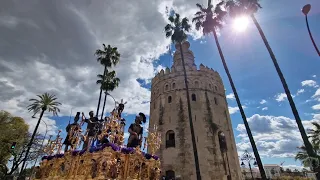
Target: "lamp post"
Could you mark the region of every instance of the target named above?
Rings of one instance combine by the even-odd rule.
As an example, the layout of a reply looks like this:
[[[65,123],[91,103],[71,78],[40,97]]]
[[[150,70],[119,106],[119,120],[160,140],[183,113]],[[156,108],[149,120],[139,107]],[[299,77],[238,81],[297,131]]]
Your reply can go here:
[[[311,5],[310,4],[306,4],[302,9],[302,13],[305,15],[306,23],[309,35],[314,47],[315,47],[316,50],[319,56],[320,56],[320,52],[319,49],[318,49],[316,44],[312,36],[309,26],[308,20],[308,16],[307,16],[311,9]]]
[[[249,167],[252,179],[253,180],[254,180],[254,178],[251,166],[251,161],[254,161],[253,165],[256,166],[257,166],[257,161],[256,163],[255,158],[253,158],[251,154],[246,150],[245,151],[243,155],[242,155],[241,159],[242,163],[241,161],[241,166],[245,168],[246,165],[245,165],[244,161],[246,161]]]

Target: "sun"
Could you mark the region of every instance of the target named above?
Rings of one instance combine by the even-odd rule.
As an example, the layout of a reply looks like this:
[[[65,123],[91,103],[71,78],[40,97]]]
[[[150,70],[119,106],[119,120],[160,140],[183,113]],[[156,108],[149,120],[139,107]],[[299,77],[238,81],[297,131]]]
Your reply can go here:
[[[236,18],[235,18],[233,23],[233,27],[236,31],[241,32],[245,31],[247,29],[249,22],[249,20],[247,16],[241,16]]]

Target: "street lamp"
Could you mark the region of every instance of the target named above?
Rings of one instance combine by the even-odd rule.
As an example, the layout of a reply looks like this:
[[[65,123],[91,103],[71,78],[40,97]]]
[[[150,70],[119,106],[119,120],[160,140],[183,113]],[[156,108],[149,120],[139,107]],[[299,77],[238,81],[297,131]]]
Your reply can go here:
[[[319,49],[318,49],[316,44],[312,36],[309,26],[308,20],[308,16],[307,16],[311,9],[311,5],[310,4],[306,4],[302,9],[302,13],[305,15],[306,23],[310,38],[313,44],[313,45],[315,48],[319,56],[320,56],[320,52]]]
[[[244,161],[246,161],[249,167],[252,179],[253,180],[254,180],[253,174],[251,166],[251,161],[254,161],[253,164],[255,166],[257,165],[257,161],[256,163],[255,158],[252,157],[246,149],[243,155],[242,155],[241,159],[242,163],[241,161],[241,166],[245,168],[246,165],[245,165]]]

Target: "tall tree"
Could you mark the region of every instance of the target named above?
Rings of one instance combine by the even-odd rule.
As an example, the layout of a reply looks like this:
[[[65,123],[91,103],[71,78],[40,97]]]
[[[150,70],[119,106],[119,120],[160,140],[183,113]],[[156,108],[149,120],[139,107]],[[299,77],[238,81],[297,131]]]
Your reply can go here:
[[[282,72],[279,66],[276,58],[272,50],[262,29],[260,25],[255,17],[255,13],[261,8],[262,8],[260,4],[259,5],[259,0],[230,0],[226,3],[228,11],[231,17],[235,17],[239,16],[246,15],[250,16],[256,27],[269,53],[276,70],[283,86],[286,95],[290,105],[297,124],[303,140],[306,150],[310,157],[312,157],[316,155],[314,151],[313,150],[312,146],[308,139],[308,137],[304,128],[300,117],[297,109],[294,102],[290,91],[286,81]]]
[[[197,180],[200,180],[201,178],[200,168],[196,143],[194,129],[193,125],[191,108],[189,92],[186,70],[185,66],[185,62],[183,54],[182,43],[187,40],[187,35],[185,33],[189,31],[191,27],[189,23],[187,18],[180,19],[180,15],[179,14],[175,14],[171,16],[170,15],[168,19],[170,23],[165,26],[165,34],[167,38],[171,38],[172,43],[176,43],[180,46],[179,47],[182,63],[184,75],[184,81],[186,89],[187,102],[188,110],[188,115],[192,141],[194,156]]]
[[[312,123],[314,127],[314,128],[309,130],[309,136],[312,140],[312,143],[319,146],[320,144],[320,124],[317,122],[312,122]]]
[[[214,37],[222,63],[226,73],[232,89],[239,109],[246,129],[252,147],[262,178],[266,180],[266,176],[261,159],[259,154],[253,137],[250,128],[238,94],[232,78],[225,60],[217,35],[217,31],[221,29],[223,24],[224,18],[227,12],[222,9],[225,4],[223,1],[219,3],[214,7],[212,4],[211,0],[208,0],[208,5],[205,9],[201,4],[195,4],[201,11],[196,12],[195,16],[192,21],[194,22],[197,30],[202,30],[204,35],[209,35],[212,33]]]
[[[5,165],[8,161],[11,156],[11,150],[10,146],[11,146],[13,142],[19,144],[24,141],[25,137],[25,135],[28,131],[28,126],[25,122],[21,117],[16,117],[5,111],[0,111],[0,163]]]
[[[107,45],[103,44],[103,49],[100,49],[96,50],[95,54],[97,57],[97,61],[101,63],[100,64],[104,66],[103,79],[102,81],[104,82],[104,78],[107,76],[105,76],[108,71],[107,67],[108,68],[109,68],[118,64],[120,57],[120,55],[117,49],[117,47],[111,47],[110,45],[106,46]],[[97,117],[98,117],[101,100],[102,92],[103,92],[102,83],[100,87],[100,92],[97,109],[96,116]]]
[[[23,142],[17,144],[16,148],[12,151],[12,158],[9,160],[11,165],[10,167],[7,167],[8,171],[7,170],[6,175],[12,175],[18,168],[21,163],[26,159],[26,161],[30,162],[38,158],[44,154],[40,148],[41,148],[41,143],[43,139],[43,136],[39,134],[38,134],[34,137],[28,157],[26,158],[25,155],[27,151],[29,143],[30,140],[32,136],[30,133],[26,132],[24,135],[25,137]]]
[[[319,165],[320,160],[319,151],[320,153],[319,145],[313,144],[313,149],[317,154],[314,156],[309,156],[306,150],[305,146],[298,147],[299,151],[297,153],[295,157],[295,160],[300,160],[303,166],[306,167],[310,167],[312,169],[314,165],[314,163],[318,165]]]
[[[119,86],[120,80],[120,79],[116,77],[116,72],[114,71],[108,72],[108,69],[105,75],[106,76],[104,76],[100,74],[96,76],[99,78],[96,83],[99,84],[101,84],[101,90],[102,88],[104,92],[105,90],[105,94],[103,106],[101,117],[102,120],[103,118],[103,117],[106,101],[107,96],[108,92],[112,91],[117,87]]]
[[[43,93],[45,94],[39,95],[36,96],[40,99],[30,99],[29,101],[33,102],[27,107],[29,111],[33,111],[35,115],[41,111],[40,116],[37,123],[33,133],[31,137],[30,141],[27,146],[28,146],[25,154],[25,158],[24,158],[19,176],[21,176],[21,175],[31,148],[40,123],[44,113],[47,109],[50,113],[51,111],[55,117],[56,114],[57,116],[59,111],[61,110],[57,107],[61,105],[61,103],[57,101],[57,97],[54,95],[47,93]]]

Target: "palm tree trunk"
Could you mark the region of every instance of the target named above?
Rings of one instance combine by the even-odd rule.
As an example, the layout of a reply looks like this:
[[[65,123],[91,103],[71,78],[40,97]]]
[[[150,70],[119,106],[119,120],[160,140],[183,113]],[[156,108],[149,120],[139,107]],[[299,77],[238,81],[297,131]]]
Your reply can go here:
[[[98,103],[97,109],[96,116],[98,119],[98,115],[101,101],[102,91],[103,93],[102,87],[105,79],[105,75],[107,70],[107,66],[105,66],[103,75],[102,82],[100,88],[100,93]]]
[[[196,174],[197,180],[201,180],[201,176],[199,162],[197,149],[195,137],[194,129],[193,125],[192,116],[190,100],[188,85],[187,77],[186,72],[185,63],[183,54],[182,43],[180,42],[179,44],[181,56],[183,68],[184,74],[184,78],[186,89],[187,100],[188,112],[189,123],[190,125],[191,135],[193,148],[194,156],[196,170]]]
[[[107,93],[105,93],[105,95],[103,107],[101,117],[101,121],[103,119],[104,111],[106,103]]]
[[[306,133],[301,120],[299,114],[292,97],[288,86],[280,68],[277,61],[275,56],[264,34],[262,29],[256,19],[254,15],[252,13],[251,17],[260,34],[267,49],[273,62],[280,79],[287,97],[297,124],[303,140],[307,152],[310,157],[315,157],[315,153],[311,144],[308,139],[308,137]]]
[[[43,116],[45,110],[43,109],[42,109],[39,119],[32,135],[29,143],[27,149],[25,156],[23,160],[23,165],[22,163],[21,170],[19,176],[19,177],[21,176],[24,169],[24,167],[28,158],[29,152],[33,143],[34,138],[36,134],[40,123]]]
[[[266,176],[262,162],[259,154],[250,128],[245,114],[241,103],[237,92],[230,73],[226,63],[225,60],[223,53],[220,46],[216,32],[217,31],[213,31],[214,37],[219,53],[220,56],[225,70],[228,78],[235,97],[239,110],[241,115],[247,132],[252,148],[253,152],[257,162],[261,176],[262,179],[265,180],[267,179]]]

